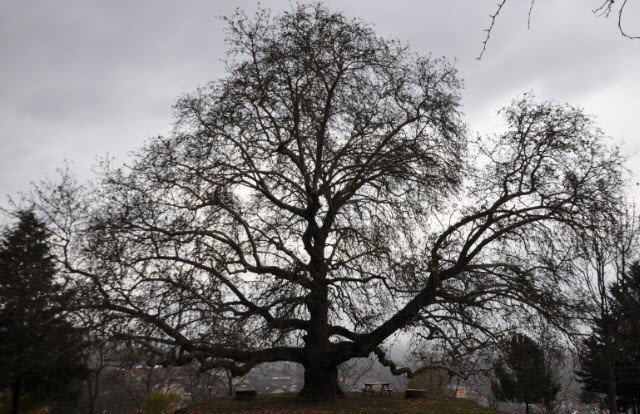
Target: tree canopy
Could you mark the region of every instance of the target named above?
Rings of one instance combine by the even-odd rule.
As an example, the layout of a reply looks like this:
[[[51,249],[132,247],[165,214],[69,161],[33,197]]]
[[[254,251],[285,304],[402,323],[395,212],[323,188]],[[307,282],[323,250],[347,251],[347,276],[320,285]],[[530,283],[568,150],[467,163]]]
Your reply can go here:
[[[304,396],[323,400],[339,395],[336,366],[349,359],[374,354],[395,373],[413,375],[412,369],[398,367],[385,353],[384,342],[401,330],[419,333],[423,338],[445,342],[458,352],[468,352],[517,327],[516,320],[537,314],[567,328],[566,318],[578,309],[563,238],[584,223],[584,217],[616,208],[623,158],[581,109],[524,95],[502,110],[507,130],[493,136],[470,139],[460,113],[460,81],[454,67],[444,59],[419,56],[397,41],[377,37],[370,26],[317,5],[299,5],[275,17],[263,9],[250,19],[241,12],[229,18],[227,76],[181,98],[175,106],[176,126],[170,136],[154,138],[123,167],[106,160],[96,181],[85,185],[64,174],[62,182],[40,187],[33,200],[55,235],[58,258],[82,290],[87,306],[117,315],[123,321],[114,336],[139,343],[168,365],[198,361],[203,369],[225,368],[241,376],[260,363],[285,360],[305,366]]]

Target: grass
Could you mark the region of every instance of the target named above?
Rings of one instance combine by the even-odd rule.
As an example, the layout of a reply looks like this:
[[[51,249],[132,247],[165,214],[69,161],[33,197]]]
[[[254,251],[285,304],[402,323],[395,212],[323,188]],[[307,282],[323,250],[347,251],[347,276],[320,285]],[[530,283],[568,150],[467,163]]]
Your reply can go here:
[[[35,398],[28,394],[21,396],[20,401],[20,412],[34,413],[38,412],[49,404],[47,402],[43,402]],[[11,392],[4,392],[0,391],[0,414],[9,414],[11,409]]]
[[[331,402],[316,403],[297,401],[294,394],[268,394],[258,395],[257,401],[237,401],[229,397],[217,398],[206,403],[196,405],[189,410],[189,414],[245,413],[266,414],[296,414],[300,413],[317,414],[391,414],[396,413],[419,414],[497,414],[497,411],[483,407],[469,400],[455,399],[413,399],[405,400],[402,394],[396,392],[391,396],[363,396],[357,393],[349,393],[346,399],[341,399]]]

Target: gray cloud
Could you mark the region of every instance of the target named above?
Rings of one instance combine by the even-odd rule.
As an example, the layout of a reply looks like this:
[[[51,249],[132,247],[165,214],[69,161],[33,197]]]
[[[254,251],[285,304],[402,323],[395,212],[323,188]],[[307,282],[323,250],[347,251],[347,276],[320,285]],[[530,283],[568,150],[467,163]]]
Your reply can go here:
[[[28,189],[29,183],[49,175],[67,159],[74,162],[71,168],[86,176],[97,155],[109,152],[121,160],[151,136],[167,132],[171,125],[171,106],[176,97],[224,74],[224,23],[216,17],[230,14],[238,7],[254,11],[256,1],[192,1],[187,3],[164,0],[151,2],[44,0],[21,2],[0,0],[0,195]],[[465,83],[464,108],[472,130],[487,132],[496,129],[495,111],[519,93],[530,90],[543,98],[554,98],[576,104],[597,116],[604,131],[625,141],[625,149],[632,154],[640,151],[640,116],[640,41],[632,42],[619,36],[613,19],[597,19],[590,12],[599,1],[568,0],[551,5],[540,1],[534,10],[531,30],[527,30],[528,2],[510,1],[501,14],[483,60],[477,61],[488,17],[495,7],[494,0],[430,0],[362,1],[326,0],[329,6],[374,24],[379,34],[407,41],[416,52],[455,59]],[[277,11],[289,7],[289,0],[263,0],[262,4]],[[634,155],[632,168],[640,174],[640,164]]]

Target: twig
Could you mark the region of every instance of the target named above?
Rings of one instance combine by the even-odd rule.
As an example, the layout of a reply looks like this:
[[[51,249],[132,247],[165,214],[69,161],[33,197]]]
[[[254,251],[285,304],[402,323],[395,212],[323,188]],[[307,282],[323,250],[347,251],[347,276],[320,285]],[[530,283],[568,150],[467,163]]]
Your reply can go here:
[[[485,40],[484,38],[482,49],[480,55],[476,59],[480,61],[483,55],[486,50],[487,44],[490,38],[492,30],[495,24],[496,19],[507,0],[502,0],[497,6],[496,12],[492,15],[490,15],[491,21],[489,28],[485,29],[486,35]]]

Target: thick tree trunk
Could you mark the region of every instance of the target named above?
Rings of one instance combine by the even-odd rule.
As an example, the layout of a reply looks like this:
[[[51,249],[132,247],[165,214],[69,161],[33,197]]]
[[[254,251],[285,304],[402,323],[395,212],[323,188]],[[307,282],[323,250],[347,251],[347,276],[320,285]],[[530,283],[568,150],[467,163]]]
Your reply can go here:
[[[344,398],[345,395],[338,382],[338,372],[337,367],[327,367],[320,364],[313,364],[305,367],[304,380],[304,385],[297,398],[314,401],[322,401],[333,400],[336,398]]]
[[[328,317],[329,306],[328,301],[328,288],[321,285],[307,295],[307,306],[310,316],[310,328],[304,338],[306,359],[302,364],[305,370],[304,375],[304,385],[297,398],[314,401],[322,401],[333,400],[337,397],[344,397],[344,393],[339,386],[337,363],[328,362],[332,359],[331,344],[329,340]],[[318,265],[312,272],[312,279],[320,281],[326,279],[327,269],[323,266]]]
[[[19,402],[21,391],[21,382],[18,378],[12,385],[12,399],[11,414],[18,414],[19,410]]]

